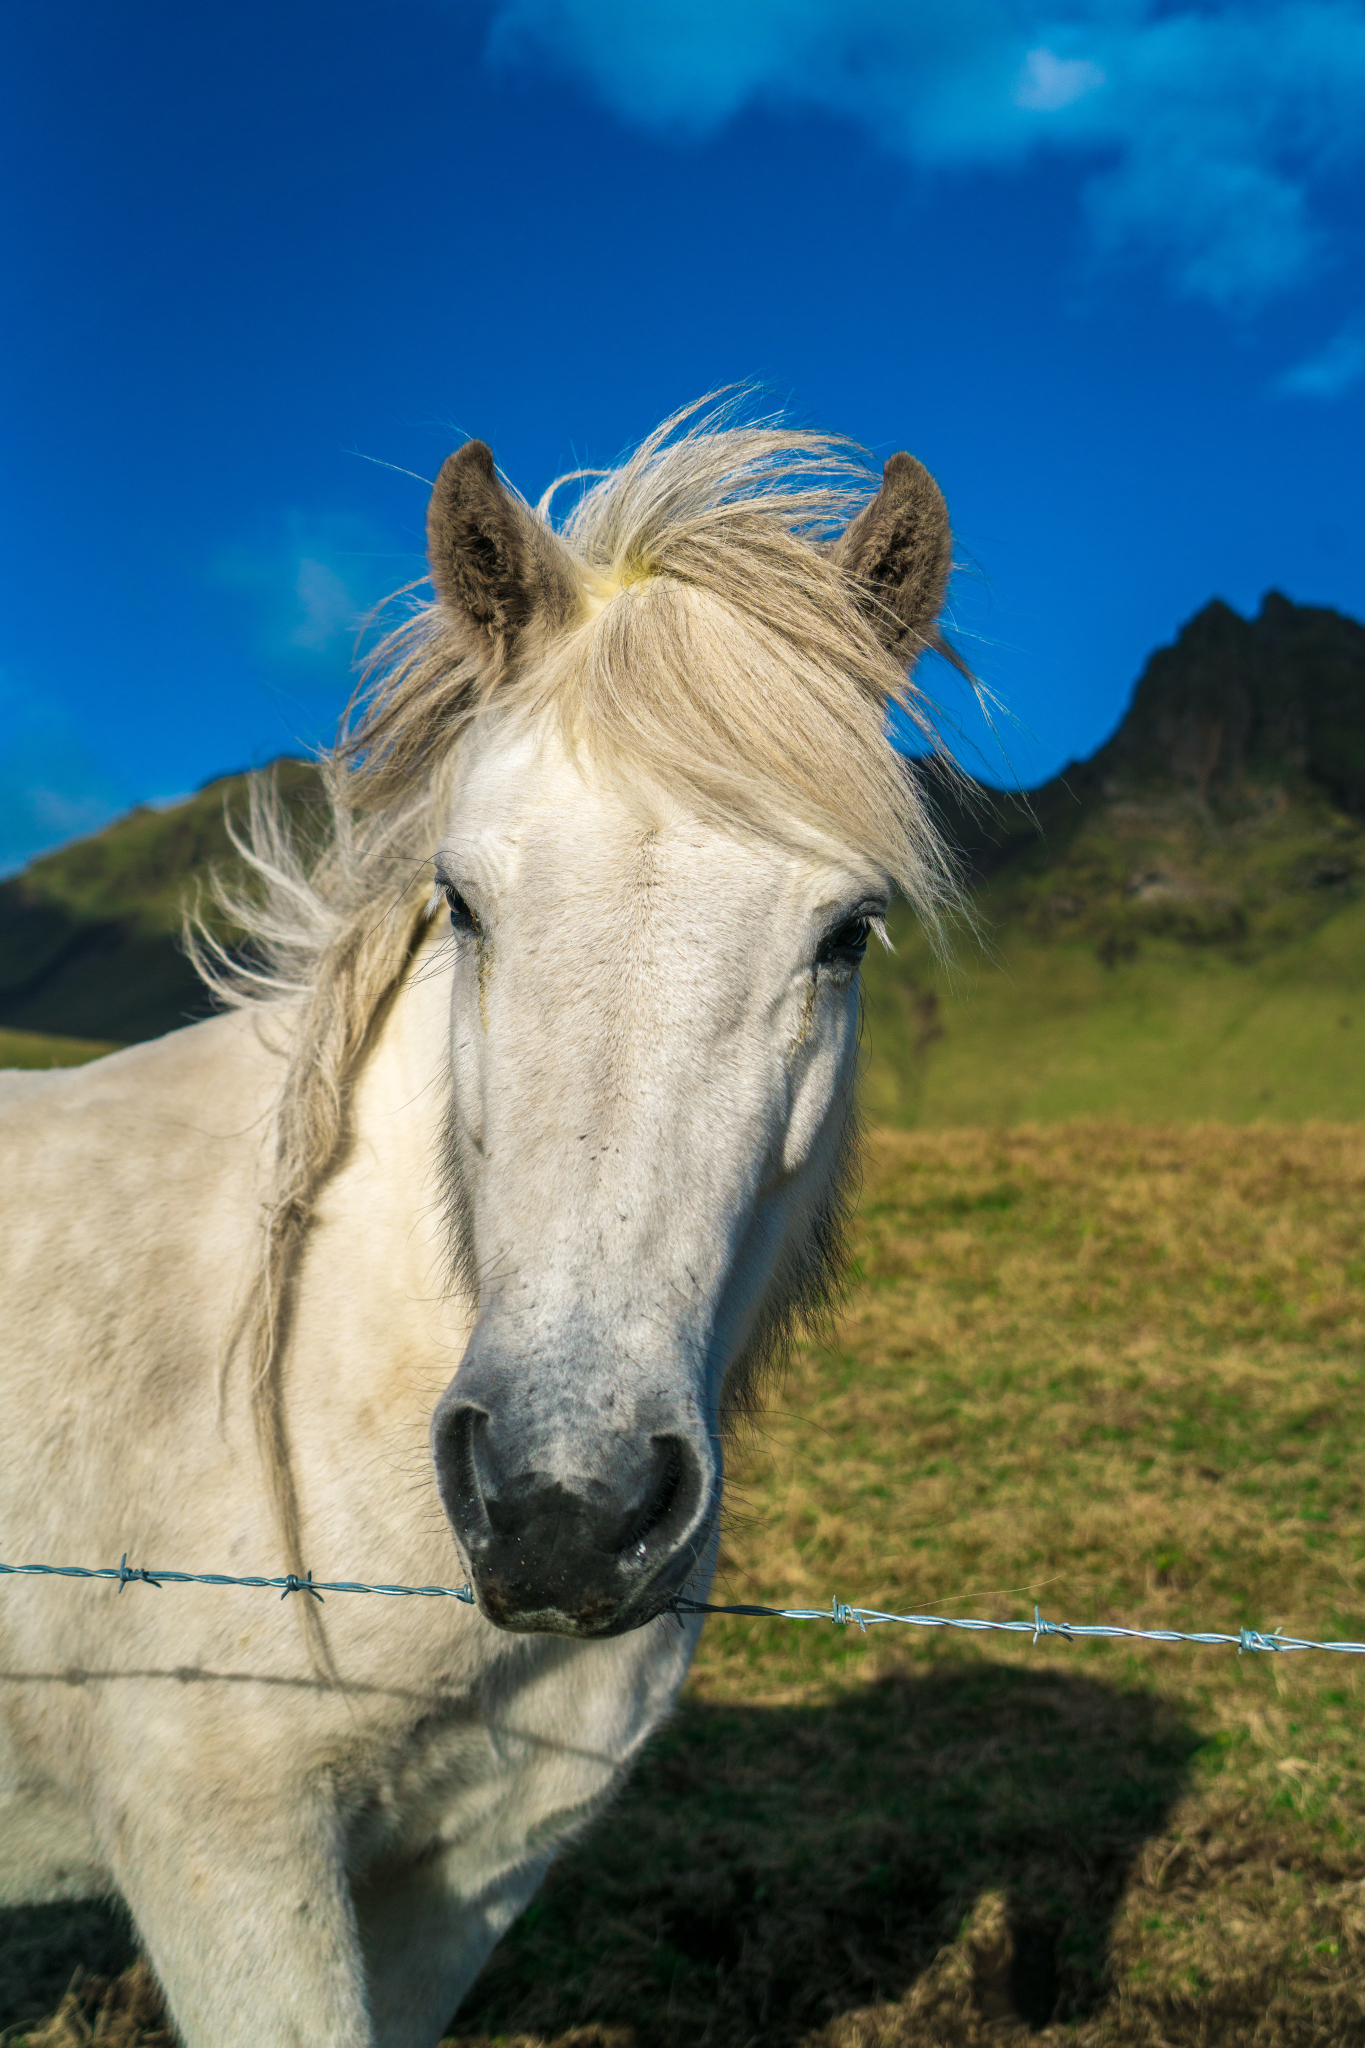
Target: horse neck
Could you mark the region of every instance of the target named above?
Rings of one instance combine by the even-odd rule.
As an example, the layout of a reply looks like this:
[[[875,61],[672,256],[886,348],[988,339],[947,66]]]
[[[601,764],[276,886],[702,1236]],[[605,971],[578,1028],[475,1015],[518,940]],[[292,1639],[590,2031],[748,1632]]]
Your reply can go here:
[[[354,1085],[345,1154],[320,1191],[291,1300],[286,1406],[307,1563],[338,1576],[439,1579],[451,1569],[449,1535],[432,1522],[430,1484],[376,1484],[376,1472],[413,1478],[428,1471],[427,1434],[434,1406],[457,1366],[468,1339],[473,1313],[452,1279],[441,1183],[441,1149],[449,1081],[449,979],[432,949],[424,948],[383,1020]]]
[[[429,946],[415,961],[384,1018],[354,1085],[345,1154],[319,1194],[301,1275],[302,1322],[318,1339],[295,1346],[300,1372],[327,1375],[327,1357],[339,1346],[353,1356],[361,1380],[397,1347],[430,1348],[433,1319],[443,1329],[442,1347],[457,1340],[469,1313],[451,1284],[449,1232],[444,1213],[441,1149],[449,1084],[449,977]],[[442,1356],[446,1378],[454,1367]]]

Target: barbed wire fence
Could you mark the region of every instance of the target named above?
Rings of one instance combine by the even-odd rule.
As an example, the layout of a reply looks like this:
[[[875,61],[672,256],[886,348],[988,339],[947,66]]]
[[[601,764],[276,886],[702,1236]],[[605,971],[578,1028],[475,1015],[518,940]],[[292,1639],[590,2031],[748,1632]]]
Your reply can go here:
[[[1077,1624],[1045,1618],[1036,1604],[1032,1619],[998,1620],[888,1611],[841,1602],[837,1597],[825,1608],[709,1603],[679,1597],[661,1611],[678,1615],[718,1615],[854,1626],[863,1632],[882,1625],[1030,1637],[1033,1643],[1053,1636],[1067,1641],[1110,1640],[1236,1648],[1239,1653],[1283,1653],[1313,1651],[1365,1656],[1365,1642],[1305,1639],[1243,1626],[1233,1631],[1181,1631],[1099,1623]],[[115,1582],[120,1594],[130,1583],[155,1588],[179,1584],[278,1590],[282,1600],[296,1593],[322,1601],[328,1593],[449,1599],[475,1606],[475,1594],[469,1583],[458,1587],[315,1580],[312,1573],[266,1576],[195,1573],[129,1566],[126,1551],[117,1567],[0,1564],[0,1575]]]

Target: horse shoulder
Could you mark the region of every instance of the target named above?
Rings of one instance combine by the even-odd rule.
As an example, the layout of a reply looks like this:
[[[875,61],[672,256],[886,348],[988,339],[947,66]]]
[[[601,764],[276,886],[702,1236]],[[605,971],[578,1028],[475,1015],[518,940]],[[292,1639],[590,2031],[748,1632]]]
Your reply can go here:
[[[245,1018],[225,1016],[24,1087],[7,1086],[0,1095],[0,1425],[12,1450],[26,1442],[34,1463],[48,1464],[68,1418],[84,1455],[99,1464],[102,1439],[164,1434],[172,1414],[210,1388],[229,1315],[258,1230],[261,1151],[278,1064]]]
[[[259,1131],[279,1074],[279,1064],[247,1016],[233,1015],[206,1021],[77,1067],[39,1073],[0,1073],[0,1205],[39,1203],[48,1211],[79,1214],[84,1225],[102,1208],[116,1214],[121,1199],[136,1190],[140,1197],[171,1180],[200,1179],[246,1164],[258,1148]]]
[[[60,1086],[79,1070],[78,1068],[55,1068],[43,1070],[0,1069],[0,1112],[9,1105]]]

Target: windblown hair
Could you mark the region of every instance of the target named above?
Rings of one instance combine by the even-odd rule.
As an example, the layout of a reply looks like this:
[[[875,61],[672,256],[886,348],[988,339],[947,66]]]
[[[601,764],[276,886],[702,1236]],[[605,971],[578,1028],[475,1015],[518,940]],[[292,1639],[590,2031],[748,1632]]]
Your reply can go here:
[[[290,1287],[320,1188],[344,1148],[351,1085],[426,932],[432,855],[448,826],[458,746],[473,725],[491,716],[556,726],[586,771],[668,794],[729,828],[853,848],[888,876],[933,928],[956,880],[906,764],[887,736],[893,706],[935,743],[924,702],[907,680],[906,666],[938,639],[934,624],[889,632],[878,595],[841,557],[838,542],[879,482],[864,453],[848,441],[737,418],[733,403],[706,401],[666,422],[617,470],[561,478],[535,509],[506,497],[540,557],[545,602],[516,635],[464,616],[432,554],[438,601],[401,594],[410,614],[374,650],[335,745],[319,762],[328,817],[319,848],[303,848],[272,782],[255,782],[247,833],[237,841],[255,889],[217,892],[220,908],[249,937],[246,965],[199,926],[194,946],[200,970],[223,1002],[266,1007],[287,1055],[275,1111],[274,1162],[257,1271],[234,1340],[249,1369],[259,1441],[278,1507],[289,1570],[300,1570],[298,1511],[289,1467],[281,1381]],[[836,1269],[844,1195],[837,1187],[807,1255],[777,1292],[758,1350],[780,1346],[796,1323],[817,1313]],[[557,490],[595,477],[557,529],[550,518]]]

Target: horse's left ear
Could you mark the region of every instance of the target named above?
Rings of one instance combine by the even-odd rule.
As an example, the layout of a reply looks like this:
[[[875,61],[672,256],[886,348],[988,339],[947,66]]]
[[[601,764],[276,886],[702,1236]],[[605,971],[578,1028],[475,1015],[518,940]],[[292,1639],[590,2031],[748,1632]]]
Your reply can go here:
[[[933,645],[951,567],[952,541],[948,511],[940,489],[926,468],[908,453],[899,452],[887,461],[879,494],[852,520],[831,550],[833,560],[858,589],[875,628],[885,645],[909,665],[924,648]]]
[[[509,653],[520,636],[537,621],[551,629],[568,622],[581,600],[568,558],[550,530],[500,482],[488,445],[472,439],[445,460],[434,485],[427,513],[428,555],[432,579],[448,616],[460,630],[474,658]]]

